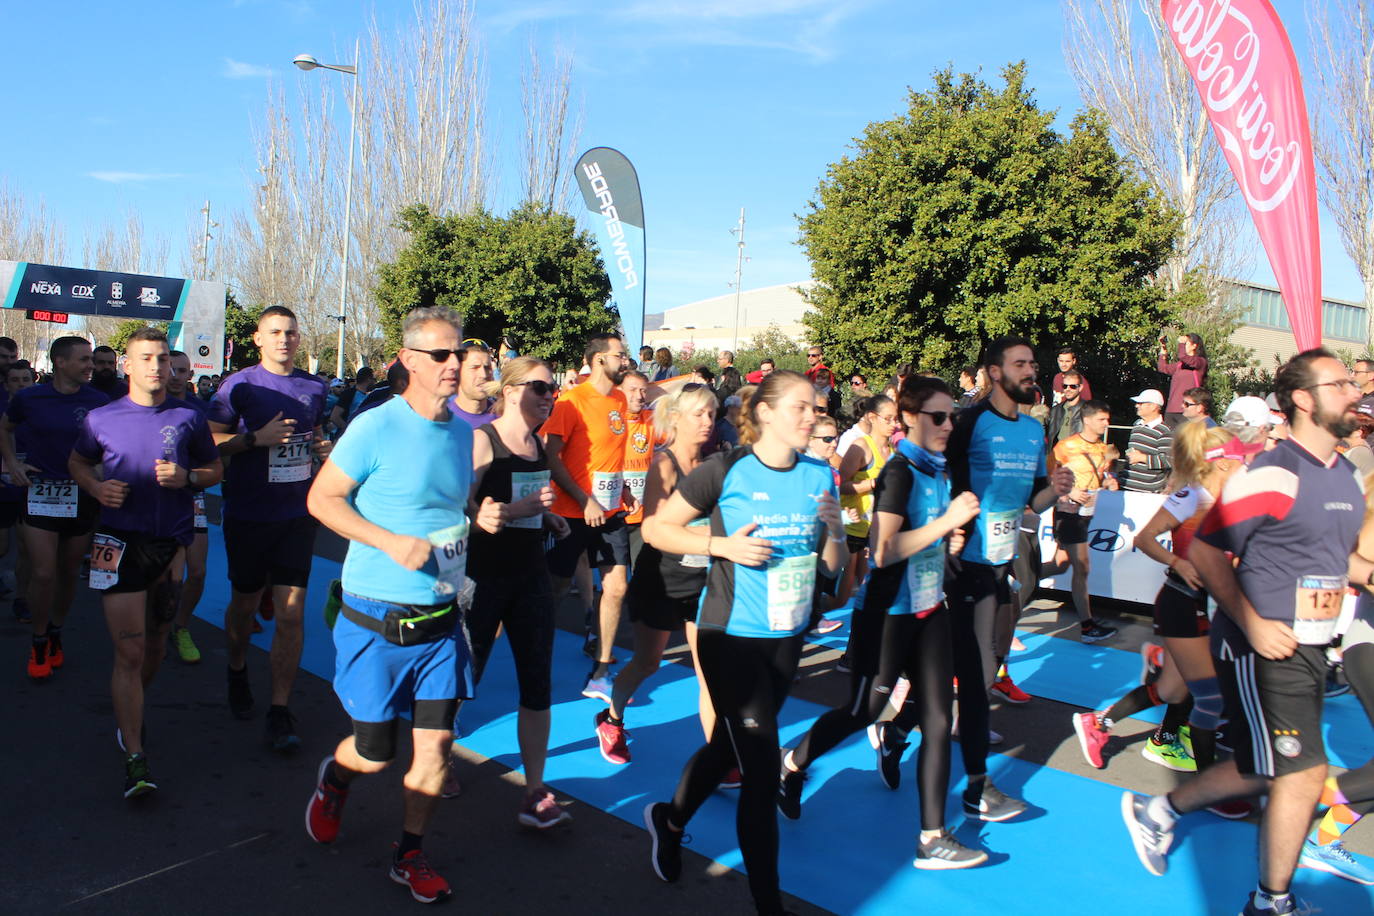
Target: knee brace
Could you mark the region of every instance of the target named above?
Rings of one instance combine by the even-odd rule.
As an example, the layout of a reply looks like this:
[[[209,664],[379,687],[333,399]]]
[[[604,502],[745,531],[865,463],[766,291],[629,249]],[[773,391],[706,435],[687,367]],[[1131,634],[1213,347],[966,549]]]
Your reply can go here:
[[[1189,722],[1193,727],[1216,730],[1222,720],[1223,702],[1219,682],[1215,677],[1186,682],[1194,700],[1194,705],[1189,717]]]
[[[355,750],[361,758],[378,763],[389,763],[395,756],[397,741],[398,722],[394,719],[386,722],[354,722]]]

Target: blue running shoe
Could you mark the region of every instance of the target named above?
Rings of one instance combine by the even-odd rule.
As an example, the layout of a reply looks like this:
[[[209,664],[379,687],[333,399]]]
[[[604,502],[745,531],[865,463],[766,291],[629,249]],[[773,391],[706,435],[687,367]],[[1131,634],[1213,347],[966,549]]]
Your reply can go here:
[[[1304,867],[1326,872],[1362,885],[1374,885],[1374,870],[1359,857],[1348,851],[1340,840],[1324,845],[1317,844],[1310,837],[1304,842],[1298,863],[1300,867]]]

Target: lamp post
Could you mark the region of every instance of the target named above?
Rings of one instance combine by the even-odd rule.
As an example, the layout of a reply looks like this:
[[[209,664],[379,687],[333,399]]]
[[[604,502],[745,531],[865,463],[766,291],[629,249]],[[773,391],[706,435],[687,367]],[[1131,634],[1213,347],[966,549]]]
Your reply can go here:
[[[356,116],[359,82],[360,42],[355,40],[355,65],[335,65],[319,63],[311,54],[299,54],[292,62],[303,71],[321,68],[353,75],[354,79],[350,112],[350,130],[345,202],[345,221],[342,242],[342,262],[339,299],[339,315],[335,317],[339,323],[336,363],[336,378],[344,379],[344,327],[345,323],[349,257],[351,246],[351,192],[356,125]]]

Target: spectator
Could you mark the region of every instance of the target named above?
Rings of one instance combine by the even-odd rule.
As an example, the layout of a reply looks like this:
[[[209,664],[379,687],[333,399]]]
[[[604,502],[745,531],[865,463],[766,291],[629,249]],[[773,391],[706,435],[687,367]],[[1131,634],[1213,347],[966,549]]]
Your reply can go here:
[[[1354,380],[1361,388],[1363,394],[1374,394],[1374,359],[1366,358],[1360,358],[1355,361],[1352,376]]]
[[[806,377],[814,383],[819,372],[823,370],[830,375],[830,369],[824,365],[823,349],[817,345],[808,346],[807,357],[808,367],[805,373]]]
[[[744,382],[737,368],[732,365],[728,365],[721,368],[716,380],[715,391],[717,397],[723,407],[724,401],[741,388]]]
[[[759,369],[749,373],[745,377],[746,383],[754,385],[759,384],[775,371],[775,364],[773,359],[769,358],[764,358],[760,363]]]
[[[1166,418],[1172,426],[1183,419],[1182,402],[1185,392],[1191,388],[1202,387],[1205,383],[1208,367],[1208,362],[1201,337],[1194,333],[1180,335],[1177,344],[1177,355],[1174,361],[1168,360],[1167,339],[1162,333],[1159,339],[1159,347],[1157,367],[1159,372],[1170,377],[1167,405],[1165,409]]]
[[[1361,398],[1356,407],[1357,428],[1345,439],[1349,446],[1344,456],[1355,465],[1362,479],[1374,471],[1374,450],[1371,450],[1370,437],[1374,432],[1374,395],[1366,395]]]
[[[334,428],[342,432],[357,413],[362,404],[375,385],[375,373],[371,367],[365,366],[358,370],[353,386],[342,391],[329,416],[330,422]]]
[[[811,375],[813,385],[818,395],[824,397],[828,408],[829,416],[838,417],[841,406],[841,399],[840,394],[834,386],[834,378],[831,370],[823,366],[817,366],[814,375]]]
[[[733,367],[734,361],[734,353],[729,350],[722,350],[717,357],[717,362],[720,373],[723,373],[725,369]]]
[[[975,366],[968,366],[960,371],[959,386],[961,393],[956,406],[961,409],[972,404],[977,400],[980,391],[978,379],[979,367]]]
[[[1163,394],[1156,389],[1147,389],[1131,399],[1136,405],[1138,419],[1132,428],[1125,456],[1128,464],[1125,489],[1140,492],[1163,493],[1172,467],[1172,430],[1164,421],[1162,413],[1164,402]]]
[[[1058,371],[1052,380],[1053,401],[1057,403],[1064,388],[1064,377],[1071,372],[1076,372],[1079,377],[1081,386],[1080,393],[1080,402],[1092,400],[1091,385],[1078,367],[1076,352],[1072,347],[1064,347],[1059,350],[1057,357]]]
[[[730,394],[724,398],[721,414],[716,418],[712,439],[715,445],[714,451],[729,451],[739,445],[738,424],[742,401],[738,394]]]
[[[665,347],[659,347],[653,354],[653,362],[644,362],[643,368],[651,384],[664,380],[673,376],[673,359],[671,351]]]
[[[1213,397],[1208,389],[1200,387],[1194,387],[1184,392],[1182,403],[1182,415],[1184,421],[1202,420],[1209,429],[1218,425],[1213,417],[1214,407]]]
[[[1071,369],[1056,376],[1056,379],[1060,384],[1054,405],[1050,407],[1046,421],[1048,446],[1052,449],[1061,441],[1071,438],[1082,430],[1083,406],[1086,399],[1083,394],[1086,384],[1078,370]]]
[[[651,368],[654,362],[655,356],[655,352],[653,347],[645,345],[639,348],[639,353],[638,364],[642,367],[647,370]]]

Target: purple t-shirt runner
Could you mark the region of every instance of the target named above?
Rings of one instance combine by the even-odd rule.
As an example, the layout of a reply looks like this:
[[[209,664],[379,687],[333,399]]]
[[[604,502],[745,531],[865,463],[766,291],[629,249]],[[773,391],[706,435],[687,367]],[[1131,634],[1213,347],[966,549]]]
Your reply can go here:
[[[122,507],[101,509],[101,524],[111,528],[189,543],[192,534],[193,492],[190,488],[166,488],[157,483],[155,471],[157,459],[169,460],[189,470],[207,465],[219,456],[205,416],[179,399],[168,398],[156,407],[142,406],[125,397],[88,413],[72,451],[85,458],[103,464],[104,478],[124,481],[130,488]]]
[[[262,443],[229,459],[223,490],[225,516],[248,521],[271,522],[286,521],[307,515],[306,500],[311,485],[314,432],[322,420],[328,392],[324,380],[301,370],[293,370],[289,376],[279,376],[258,365],[233,374],[223,382],[210,405],[209,420],[236,429],[258,431],[278,415],[296,420],[296,439],[288,445]]]
[[[26,464],[39,469],[38,478],[51,480],[71,480],[67,461],[89,412],[108,403],[107,397],[89,385],[83,385],[73,394],[61,394],[49,383],[43,383],[15,392],[5,413],[15,425],[15,444],[17,453],[26,455]]]
[[[487,412],[476,414],[470,413],[462,409],[458,405],[456,396],[450,398],[447,405],[451,413],[468,424],[473,431],[497,418],[498,414]]]

